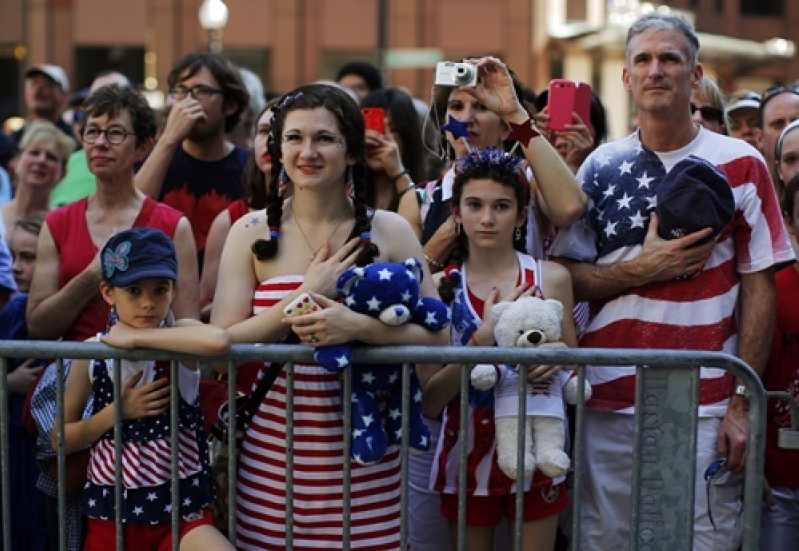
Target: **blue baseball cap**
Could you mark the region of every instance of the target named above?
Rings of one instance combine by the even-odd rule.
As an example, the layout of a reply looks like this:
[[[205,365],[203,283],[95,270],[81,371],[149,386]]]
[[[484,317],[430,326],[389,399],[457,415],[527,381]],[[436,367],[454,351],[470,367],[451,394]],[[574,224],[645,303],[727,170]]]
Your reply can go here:
[[[177,259],[175,247],[172,239],[159,229],[143,227],[137,227],[117,233],[106,242],[101,253],[103,280],[114,287],[123,287],[147,278],[159,278],[177,280]]]
[[[732,221],[735,210],[735,203],[731,187],[725,175],[715,166],[703,159],[694,156],[690,156],[675,165],[664,178],[657,189],[657,212],[659,221],[658,230],[660,237],[667,239],[678,238],[710,226],[714,232],[697,244],[704,243],[716,237]]]

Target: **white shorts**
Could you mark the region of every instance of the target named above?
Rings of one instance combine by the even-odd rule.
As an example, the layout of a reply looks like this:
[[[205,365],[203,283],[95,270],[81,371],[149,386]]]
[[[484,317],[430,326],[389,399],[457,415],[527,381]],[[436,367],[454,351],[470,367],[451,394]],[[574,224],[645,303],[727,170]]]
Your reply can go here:
[[[585,439],[581,494],[574,504],[580,508],[581,520],[580,550],[630,549],[631,480],[633,463],[634,415],[585,410]],[[721,420],[717,418],[700,418],[698,423],[694,518],[694,550],[709,551],[736,551],[742,540],[742,505],[743,476],[724,472],[715,479],[709,493],[715,530],[708,515],[708,492],[703,475],[707,466],[717,459],[717,434]]]

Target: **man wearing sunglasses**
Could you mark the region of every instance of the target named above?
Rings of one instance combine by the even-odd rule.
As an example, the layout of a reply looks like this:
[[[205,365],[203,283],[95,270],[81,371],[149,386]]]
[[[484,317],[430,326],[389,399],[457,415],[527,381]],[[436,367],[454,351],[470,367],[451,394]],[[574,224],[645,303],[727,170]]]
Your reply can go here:
[[[799,87],[771,87],[764,93],[760,108],[760,113],[762,125],[762,152],[767,162],[772,180],[776,184],[781,181],[776,171],[775,156],[775,146],[781,132],[790,122],[799,118]]]
[[[190,53],[177,62],[168,75],[170,113],[165,128],[154,149],[137,174],[135,183],[146,194],[183,212],[192,224],[198,256],[198,267],[202,269],[206,237],[216,215],[243,195],[242,172],[250,153],[236,146],[226,138],[226,133],[236,127],[243,111],[248,107],[249,95],[238,70],[227,58],[215,53],[199,51]]]

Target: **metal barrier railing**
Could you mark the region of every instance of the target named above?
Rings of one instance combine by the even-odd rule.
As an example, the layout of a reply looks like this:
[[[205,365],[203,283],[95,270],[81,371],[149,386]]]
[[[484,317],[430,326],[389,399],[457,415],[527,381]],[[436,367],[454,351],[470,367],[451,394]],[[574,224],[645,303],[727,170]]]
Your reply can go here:
[[[693,536],[695,469],[685,467],[695,463],[700,367],[719,367],[742,379],[751,392],[749,415],[750,426],[744,494],[744,551],[754,551],[758,547],[764,460],[766,395],[760,380],[753,370],[739,359],[723,353],[665,350],[567,349],[399,346],[355,348],[354,362],[376,364],[403,363],[403,413],[409,411],[410,362],[433,364],[462,364],[461,393],[461,442],[465,442],[468,403],[465,390],[469,384],[468,365],[476,363],[637,366],[635,464],[632,481],[631,549],[663,550],[690,549]],[[7,411],[7,359],[30,358],[114,359],[116,380],[120,377],[120,360],[165,360],[174,362],[199,359],[193,356],[150,350],[122,350],[98,343],[27,341],[1,341],[0,405]],[[227,355],[202,361],[228,362],[229,380],[228,399],[235,401],[235,365],[248,361],[286,361],[287,392],[287,475],[286,547],[291,550],[293,541],[291,477],[294,362],[312,363],[313,350],[303,345],[235,345]],[[11,514],[9,484],[8,416],[4,415],[0,424],[0,464],[2,468],[2,519],[4,548],[10,549]],[[407,549],[408,533],[408,415],[403,414],[401,463],[401,548]],[[580,402],[576,410],[576,434],[573,452],[574,482],[573,495],[580,494],[584,370],[578,366]],[[66,467],[63,451],[63,361],[59,361],[58,391],[59,433],[59,506],[62,513],[66,498],[62,477]],[[350,467],[349,438],[344,439],[345,508],[342,522],[343,548],[350,549],[349,479]],[[466,446],[462,446],[459,500],[458,549],[465,549],[465,464]],[[178,548],[179,501],[177,472],[173,469],[172,492],[173,550]],[[230,521],[229,536],[235,544],[235,463],[228,464]],[[669,513],[670,523],[652,522],[650,514],[643,514],[642,494],[646,491],[648,512],[653,502]],[[177,441],[177,416],[178,396],[177,377],[172,378],[171,404],[173,441]],[[516,547],[521,548],[522,536],[523,493],[517,493]],[[572,548],[579,548],[580,519],[578,502],[572,522]],[[525,430],[519,430],[518,471],[522,477]],[[344,435],[350,435],[350,402],[343,400]],[[235,446],[235,416],[230,416],[229,446]],[[519,405],[524,406],[524,378],[520,378]],[[67,549],[63,525],[59,535],[60,549]],[[117,523],[117,548],[122,550],[122,529]],[[349,396],[351,377],[347,369],[344,396]],[[123,498],[121,484],[117,484],[117,512]],[[671,484],[648,485],[657,476]],[[524,407],[519,407],[519,424],[524,423]],[[121,445],[121,431],[116,430],[118,450]],[[173,447],[173,465],[177,462],[177,446]],[[120,385],[115,385],[115,400],[119,400]],[[122,423],[119,411],[114,422]]]

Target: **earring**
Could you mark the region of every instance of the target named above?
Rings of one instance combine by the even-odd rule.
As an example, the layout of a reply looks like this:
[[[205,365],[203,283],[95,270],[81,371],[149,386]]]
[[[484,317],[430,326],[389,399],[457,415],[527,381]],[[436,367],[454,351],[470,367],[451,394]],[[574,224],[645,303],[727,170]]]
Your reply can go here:
[[[347,169],[346,178],[346,193],[349,198],[354,198],[355,193],[355,189],[353,171],[352,165],[349,165]]]
[[[455,225],[455,232],[457,237],[460,237],[462,232],[462,228],[461,224],[456,222]]]
[[[278,179],[278,196],[282,198],[285,194],[287,190],[289,182],[289,178],[285,169],[285,167],[281,167]]]
[[[115,306],[111,306],[107,319],[107,323],[106,330],[110,330],[110,328],[114,326],[118,321],[118,315]]]
[[[516,227],[515,232],[515,240],[518,241],[516,242],[521,241],[522,235],[521,227]]]

